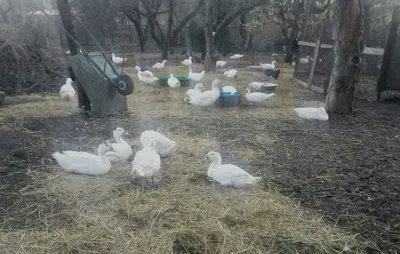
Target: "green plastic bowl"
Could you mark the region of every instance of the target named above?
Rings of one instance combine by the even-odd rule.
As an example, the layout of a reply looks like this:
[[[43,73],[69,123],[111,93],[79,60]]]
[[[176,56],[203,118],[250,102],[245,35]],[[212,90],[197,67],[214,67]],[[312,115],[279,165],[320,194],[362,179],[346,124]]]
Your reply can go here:
[[[188,77],[176,77],[180,82],[181,83],[181,87],[185,87],[190,86],[191,79]],[[160,86],[168,86],[168,81],[169,77],[156,77],[160,80],[159,81]]]

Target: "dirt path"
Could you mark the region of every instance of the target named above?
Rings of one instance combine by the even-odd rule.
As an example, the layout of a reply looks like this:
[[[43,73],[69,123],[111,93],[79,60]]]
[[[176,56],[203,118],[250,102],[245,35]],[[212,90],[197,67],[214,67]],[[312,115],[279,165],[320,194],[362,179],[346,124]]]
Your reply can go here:
[[[400,170],[400,114],[399,105],[382,103],[370,103],[359,101],[357,105],[357,112],[352,116],[345,117],[339,116],[332,116],[328,123],[309,122],[299,123],[291,121],[273,123],[267,127],[276,129],[278,139],[273,154],[269,154],[265,159],[273,164],[274,175],[272,181],[280,190],[283,194],[293,196],[299,199],[303,206],[313,208],[328,216],[333,222],[342,227],[351,229],[355,233],[359,233],[377,246],[371,246],[367,251],[373,253],[398,253],[400,249],[400,198],[399,194]]]

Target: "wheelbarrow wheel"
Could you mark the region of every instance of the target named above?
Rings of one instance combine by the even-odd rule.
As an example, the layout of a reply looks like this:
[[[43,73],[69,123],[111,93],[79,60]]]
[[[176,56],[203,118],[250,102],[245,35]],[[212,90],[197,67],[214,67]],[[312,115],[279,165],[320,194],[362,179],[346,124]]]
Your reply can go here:
[[[133,79],[132,81],[131,77],[125,74],[121,74],[116,80],[116,88],[119,93],[126,96],[132,93],[134,86]]]

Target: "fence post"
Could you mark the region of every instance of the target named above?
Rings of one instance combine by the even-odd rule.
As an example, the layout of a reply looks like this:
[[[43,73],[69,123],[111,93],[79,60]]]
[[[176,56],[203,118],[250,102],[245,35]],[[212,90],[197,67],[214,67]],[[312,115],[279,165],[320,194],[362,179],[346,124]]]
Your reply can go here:
[[[314,78],[314,74],[317,62],[318,62],[319,51],[321,43],[321,39],[317,40],[315,44],[313,60],[312,62],[311,69],[308,81],[308,89],[310,89],[311,91],[313,76]]]
[[[380,93],[384,90],[387,85],[388,79],[388,75],[393,56],[396,48],[397,38],[398,29],[400,21],[400,9],[398,6],[393,12],[392,20],[390,24],[389,29],[386,40],[384,53],[382,59],[381,67],[378,78],[377,87],[377,95],[378,93],[377,100],[381,99],[380,98]]]

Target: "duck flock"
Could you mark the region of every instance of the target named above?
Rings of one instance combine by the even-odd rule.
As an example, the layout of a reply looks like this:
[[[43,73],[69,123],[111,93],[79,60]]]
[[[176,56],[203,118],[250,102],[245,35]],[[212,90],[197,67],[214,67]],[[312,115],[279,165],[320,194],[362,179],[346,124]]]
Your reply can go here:
[[[194,106],[202,107],[206,108],[215,104],[220,96],[220,91],[218,86],[222,84],[219,78],[212,81],[211,90],[203,91],[204,87],[203,83],[197,83],[194,88],[187,91],[184,96],[183,101]],[[261,82],[253,82],[248,85],[245,96],[248,103],[254,105],[263,103],[269,98],[273,97],[276,93],[251,92],[255,90],[259,91],[271,89],[275,91],[276,84]],[[300,118],[311,120],[315,120],[328,121],[329,117],[324,107],[314,108],[310,106],[305,108],[295,108],[294,111]],[[150,85],[159,80],[147,67],[142,67],[136,66],[138,77],[141,83]],[[188,78],[196,82],[200,82],[205,77],[205,71],[198,73],[193,72],[191,66],[193,63],[191,56],[180,63],[188,68]],[[72,81],[69,77],[60,90],[60,96],[66,101],[71,101],[75,96],[75,91],[72,85]],[[280,74],[280,70],[276,68],[277,62],[273,61],[270,63],[260,63],[259,68],[263,69],[266,75],[276,80]],[[170,88],[181,88],[180,81],[172,73],[166,82]],[[227,80],[231,80],[235,81],[238,76],[238,72],[235,68],[224,72],[224,76]],[[222,86],[222,92],[234,96],[238,92],[234,86]],[[121,65],[128,59],[115,56],[112,52],[112,60],[115,65]],[[163,69],[168,61],[164,60],[153,65],[151,68],[158,71]],[[228,61],[216,61],[216,69],[224,68],[227,65]],[[240,59],[245,55],[235,54],[229,59]],[[306,58],[299,62],[309,61],[311,58]]]
[[[126,162],[133,154],[131,146],[122,138],[123,134],[129,134],[122,128],[118,127],[113,132],[114,143],[107,141],[99,145],[97,155],[85,152],[70,151],[56,152],[52,154],[53,157],[64,171],[71,173],[95,176],[105,175],[110,172],[113,163]],[[142,133],[140,137],[140,141],[142,149],[137,151],[132,162],[131,177],[140,179],[143,185],[147,181],[153,184],[161,181],[161,158],[172,156],[176,150],[177,143],[157,131],[149,130]],[[260,177],[254,177],[244,170],[232,164],[222,164],[222,160],[220,154],[211,150],[207,155],[211,162],[206,175],[223,186],[229,186],[237,188],[247,188],[258,183],[263,179]]]
[[[199,83],[195,85],[194,89],[189,89],[185,94],[183,99],[185,103],[193,104],[193,106],[206,107],[212,106],[218,99],[220,95],[220,91],[218,86],[222,83],[219,79],[215,79],[212,83],[211,90],[203,91],[204,87],[205,87],[203,83]],[[257,92],[251,92],[251,89],[256,90],[260,90],[264,87],[276,87],[276,84],[261,82],[254,82],[249,85],[249,89],[246,89],[246,98],[248,102],[253,104],[253,105],[262,103],[266,100],[274,95],[274,93],[268,94]],[[136,66],[135,68],[138,74],[138,78],[141,83],[149,85],[153,83],[159,79],[147,68]],[[193,64],[192,57],[190,57],[181,62],[183,65],[188,67],[188,78],[196,82],[200,82],[205,76],[205,71],[197,73],[193,72],[191,65]],[[275,70],[276,61],[274,61],[270,64],[264,64],[260,63],[260,67],[267,72],[270,73],[273,78],[277,79],[279,75],[279,70]],[[181,88],[181,83],[172,73],[166,82],[170,88]],[[228,80],[235,81],[238,76],[238,71],[235,69],[231,69],[224,72],[224,77]],[[222,92],[234,95],[237,93],[237,89],[233,86],[222,86]],[[168,60],[164,60],[161,62],[153,65],[151,69],[158,71],[164,68]],[[227,61],[216,61],[216,68],[220,69],[226,66]],[[245,56],[244,55],[236,54],[230,57],[230,59],[239,59]]]
[[[66,172],[97,176],[109,173],[113,163],[127,161],[133,154],[131,146],[123,139],[122,135],[130,135],[122,128],[118,127],[113,132],[114,143],[107,141],[99,145],[97,155],[84,152],[70,151],[56,152],[51,155]],[[142,181],[151,180],[152,184],[160,181],[161,158],[172,156],[176,149],[177,143],[160,133],[152,130],[147,130],[141,134],[140,141],[142,148],[135,155],[132,161],[131,175],[135,178],[139,177]],[[211,151],[206,155],[212,162],[208,169],[208,176],[223,186],[230,186],[238,188],[245,188],[261,182],[261,177],[254,177],[244,170],[232,164],[222,164],[221,156],[217,152]],[[204,85],[200,83],[196,84],[194,88],[187,91],[183,99],[185,103],[200,107],[207,107],[213,105],[218,99],[220,95],[219,85],[221,85],[220,79],[214,79],[211,90],[203,91]],[[273,84],[260,82],[252,82],[246,90],[246,98],[249,103],[258,104],[262,103],[269,98],[275,95],[274,93],[251,92],[251,90],[259,90],[264,87],[277,86]],[[314,119],[327,121],[329,117],[324,107],[316,108],[295,108],[294,110],[299,117],[305,119]],[[139,80],[145,84],[153,84],[158,78],[147,68],[136,67]],[[72,79],[67,79],[66,84],[61,87],[60,92],[62,99],[70,102],[75,96]],[[191,68],[193,58],[189,57],[181,63],[189,68],[189,79],[199,82],[205,77],[205,71],[194,73]],[[260,67],[267,73],[280,73],[275,68],[277,64],[274,60],[271,64],[264,64],[260,63]],[[167,84],[172,88],[180,88],[180,81],[171,73]],[[238,76],[238,70],[232,69],[224,72],[224,76],[229,80],[235,80]],[[237,91],[234,86],[223,86],[221,91],[235,95]],[[165,60],[152,66],[154,70],[162,70],[169,61]],[[225,67],[228,61],[219,61],[215,63],[217,69]],[[114,64],[122,64],[126,59],[118,58],[113,55]],[[236,54],[230,59],[241,59],[243,55]]]

